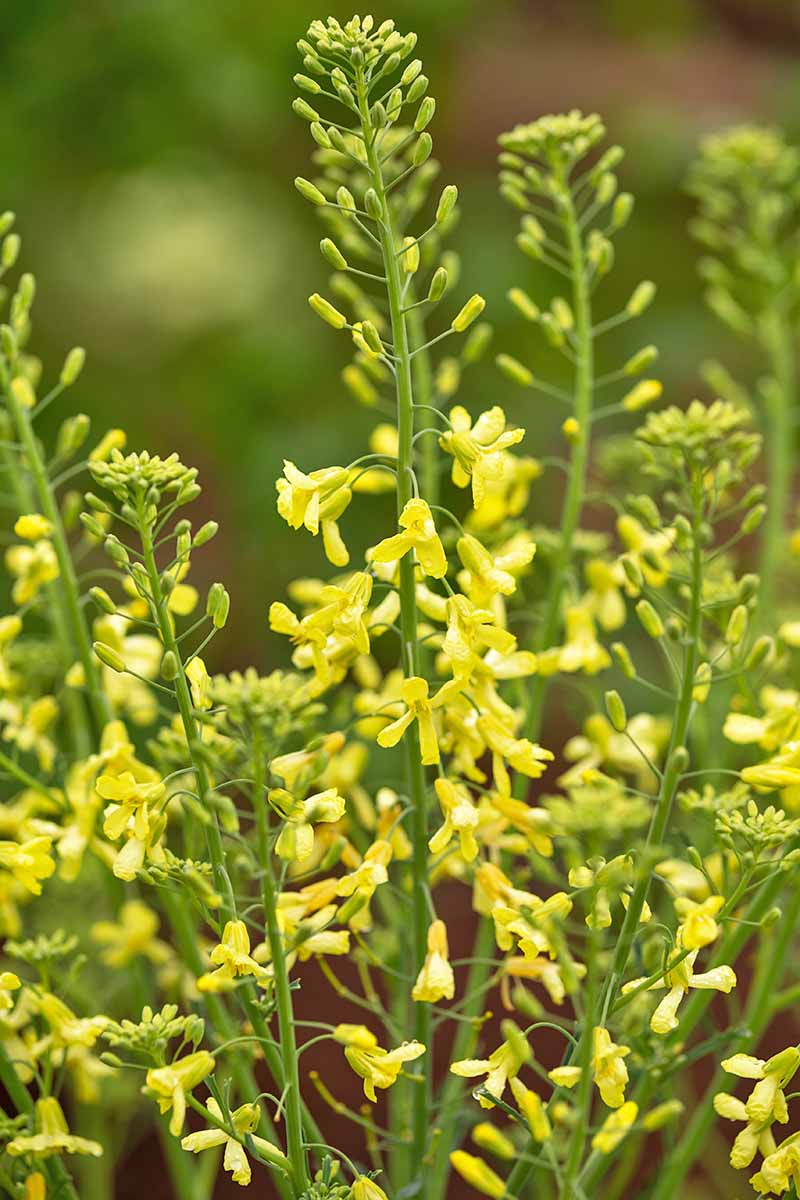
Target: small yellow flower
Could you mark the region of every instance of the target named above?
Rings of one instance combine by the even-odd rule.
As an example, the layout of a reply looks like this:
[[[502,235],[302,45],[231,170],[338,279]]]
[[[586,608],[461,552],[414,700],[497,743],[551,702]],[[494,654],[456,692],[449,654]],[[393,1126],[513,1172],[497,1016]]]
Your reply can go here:
[[[6,868],[21,885],[34,895],[40,895],[42,891],[40,880],[49,878],[55,870],[55,863],[51,855],[52,839],[48,836],[40,836],[21,843],[0,840],[0,865]]]
[[[365,1176],[357,1176],[354,1180],[352,1188],[352,1200],[389,1200],[384,1190],[374,1181]]]
[[[202,658],[195,656],[190,661],[184,670],[190,684],[194,708],[201,710],[209,709],[212,704],[210,693],[211,679]]]
[[[286,789],[272,789],[269,794],[269,800],[272,806],[284,819],[285,823],[275,845],[275,850],[278,856],[288,861],[300,862],[310,857],[314,848],[314,825],[318,823],[337,823],[344,815],[346,806],[344,798],[338,794],[338,790],[334,787],[314,794],[302,801],[296,800]]]
[[[284,478],[277,480],[278,500],[278,512],[294,530],[303,526],[315,536],[322,530],[324,548],[329,561],[337,567],[347,566],[349,554],[339,532],[338,521],[352,500],[352,492],[348,484],[349,475],[346,469],[338,466],[319,469],[305,474],[287,459],[284,463]]]
[[[5,559],[7,568],[15,580],[12,590],[12,598],[15,604],[19,606],[26,604],[36,596],[42,586],[58,578],[59,574],[58,560],[51,542],[46,539],[41,539],[30,545],[13,545],[7,549]]]
[[[362,1078],[365,1096],[374,1103],[377,1099],[375,1088],[387,1089],[395,1083],[406,1062],[413,1061],[425,1053],[425,1046],[415,1041],[404,1043],[392,1051],[388,1051],[379,1046],[376,1037],[364,1026],[338,1025],[334,1031],[333,1038],[345,1047],[345,1056],[352,1069]]]
[[[456,1172],[469,1184],[483,1194],[498,1200],[506,1196],[506,1186],[504,1181],[481,1159],[462,1150],[455,1150],[450,1155],[450,1162]]]
[[[106,947],[101,954],[102,961],[113,968],[124,967],[141,955],[158,966],[169,960],[171,953],[169,946],[158,939],[159,915],[140,900],[131,900],[123,903],[120,909],[118,922],[104,920],[96,922],[91,926],[90,935],[93,941]]]
[[[436,920],[429,927],[427,941],[428,952],[413,989],[412,994],[413,1000],[434,1003],[442,999],[453,999],[455,987],[454,971],[449,962],[447,931],[444,921]]]
[[[500,1099],[508,1082],[517,1076],[522,1067],[531,1057],[530,1048],[518,1032],[516,1036],[505,1041],[485,1060],[476,1059],[462,1060],[451,1064],[450,1071],[459,1077],[473,1078],[485,1075],[484,1091],[496,1099]],[[494,1107],[493,1101],[486,1096],[478,1095],[480,1106],[487,1109]]]
[[[595,1082],[600,1092],[603,1101],[609,1108],[620,1108],[624,1103],[624,1091],[629,1079],[627,1068],[623,1060],[630,1052],[630,1047],[616,1044],[612,1041],[607,1029],[603,1027],[594,1027],[593,1034],[592,1067]]]
[[[429,840],[429,848],[434,855],[445,851],[453,837],[458,837],[460,852],[466,862],[472,862],[478,854],[478,846],[475,837],[475,831],[478,825],[479,815],[466,787],[441,776],[433,782],[445,822]]]
[[[4,971],[0,973],[0,1014],[6,1013],[12,1009],[14,1002],[10,993],[19,990],[22,985],[18,977],[15,973],[8,971]]]
[[[411,499],[405,506],[399,518],[401,532],[382,541],[368,552],[368,560],[379,564],[395,562],[413,549],[423,572],[435,578],[443,578],[447,572],[447,559],[428,504],[422,499]]]
[[[232,1180],[241,1186],[248,1186],[251,1181],[252,1171],[242,1143],[221,1129],[215,1127],[191,1133],[181,1139],[181,1148],[194,1154],[224,1145],[223,1169],[232,1175]],[[229,1114],[234,1129],[242,1138],[246,1136],[265,1157],[279,1150],[271,1143],[253,1134],[258,1125],[261,1117],[257,1104],[244,1104]],[[224,1120],[223,1113],[212,1096],[205,1103],[209,1112],[220,1121]]]
[[[14,526],[14,531],[17,536],[29,541],[36,541],[43,538],[47,538],[51,535],[53,527],[51,522],[40,513],[24,514],[18,518]]]
[[[525,433],[524,429],[507,430],[505,412],[498,405],[484,412],[474,423],[466,409],[458,405],[452,408],[449,415],[450,427],[439,439],[440,446],[454,458],[452,478],[456,486],[463,488],[472,483],[473,506],[477,509],[485,498],[487,483],[500,481],[506,472],[508,457],[502,453],[523,439]]]
[[[271,978],[271,974],[250,955],[250,939],[246,924],[240,920],[233,920],[226,923],[221,942],[211,951],[210,959],[218,968],[214,971],[200,976],[197,981],[197,987],[202,992],[216,992],[228,990],[234,986],[236,979],[246,976],[253,976],[261,986],[267,986]]]
[[[16,1136],[6,1147],[6,1151],[11,1157],[24,1156],[48,1157],[55,1154],[75,1154],[100,1157],[104,1150],[97,1142],[70,1134],[64,1114],[56,1097],[48,1097],[37,1101],[35,1107],[35,1134]]]
[[[536,1142],[543,1143],[550,1136],[552,1131],[545,1107],[540,1096],[535,1092],[527,1088],[517,1077],[510,1081],[511,1089],[515,1099],[528,1125],[531,1135]]]
[[[628,1101],[609,1115],[598,1132],[594,1136],[592,1140],[592,1148],[604,1154],[611,1154],[625,1137],[629,1129],[636,1121],[638,1114],[638,1105],[632,1101]]]
[[[161,1113],[172,1112],[169,1128],[174,1137],[180,1136],[185,1118],[186,1106],[186,1095],[196,1087],[215,1069],[215,1059],[209,1052],[202,1050],[191,1053],[167,1066],[151,1069],[147,1072],[145,1090],[155,1097]]]
[[[710,897],[692,908],[684,919],[681,926],[681,942],[685,949],[698,950],[712,943],[719,936],[720,928],[715,918],[723,906],[724,901],[722,896],[716,895]]]
[[[704,973],[694,974],[693,967],[698,951],[693,949],[689,954],[669,966],[664,976],[646,990],[668,988],[667,994],[654,1011],[650,1024],[651,1030],[656,1034],[665,1035],[678,1027],[677,1010],[689,989],[716,990],[728,994],[737,983],[736,975],[730,966],[719,966]],[[622,986],[623,994],[642,984],[642,979],[635,979]],[[682,954],[680,943],[671,959],[675,959]]]
[[[434,709],[445,703],[449,697],[459,690],[460,685],[453,681],[442,686],[434,697],[429,698],[429,687],[427,681],[414,675],[404,680],[399,692],[407,710],[378,733],[377,742],[383,748],[395,747],[413,722],[417,721],[422,765],[431,765],[440,762],[440,752],[432,714]]]

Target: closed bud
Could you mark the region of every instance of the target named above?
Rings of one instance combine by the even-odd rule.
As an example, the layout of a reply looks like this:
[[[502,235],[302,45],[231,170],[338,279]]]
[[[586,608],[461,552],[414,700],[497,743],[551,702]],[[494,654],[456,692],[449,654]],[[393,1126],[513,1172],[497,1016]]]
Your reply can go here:
[[[313,184],[302,177],[295,177],[294,184],[297,190],[305,199],[318,206],[324,206],[327,202],[326,198],[322,192]]]
[[[427,96],[422,102],[416,116],[414,123],[414,130],[419,133],[426,129],[433,117],[435,112],[436,103],[433,97]]]
[[[15,215],[12,211],[8,210],[0,214],[0,237],[4,237],[13,226],[15,219]]]
[[[374,188],[371,187],[365,192],[364,199],[365,208],[368,215],[374,220],[378,221],[382,219],[383,211],[382,205],[377,193]]]
[[[516,238],[516,243],[520,250],[533,260],[538,262],[542,257],[542,249],[540,243],[529,234],[525,232],[520,232]]]
[[[85,414],[79,414],[67,418],[60,426],[56,440],[56,453],[58,457],[67,457],[73,455],[84,443],[90,432],[90,418]]]
[[[0,328],[0,348],[3,354],[9,361],[13,361],[16,357],[18,352],[18,344],[16,335],[14,331],[9,325],[3,324]]]
[[[81,347],[75,347],[69,351],[62,368],[60,376],[60,384],[64,387],[68,387],[76,382],[83,368],[85,361],[85,350]]]
[[[404,272],[409,275],[415,274],[419,268],[420,262],[420,253],[419,242],[414,238],[409,236],[404,239],[400,257]]]
[[[633,210],[634,204],[634,198],[630,193],[622,192],[616,198],[612,210],[611,219],[612,227],[617,230],[623,228],[627,223]]]
[[[680,746],[675,749],[670,760],[670,764],[674,771],[679,775],[684,774],[690,765],[690,758],[688,750],[685,746]]]
[[[633,412],[639,411],[653,403],[661,397],[663,390],[663,386],[660,381],[653,379],[639,381],[623,398],[622,404],[626,411]]]
[[[415,167],[419,167],[425,163],[432,153],[433,145],[431,136],[427,132],[421,134],[415,145],[412,157],[412,162]]]
[[[296,115],[300,116],[301,118],[310,122],[320,122],[320,116],[306,100],[301,97],[297,97],[292,104],[292,108]]]
[[[13,267],[17,260],[21,246],[21,240],[18,234],[13,233],[8,235],[3,239],[0,251],[0,262],[5,270]]]
[[[636,375],[645,370],[655,362],[658,357],[658,349],[653,345],[649,345],[642,348],[625,363],[622,369],[626,375]]]
[[[773,649],[773,639],[767,635],[762,635],[754,643],[747,657],[745,664],[746,670],[754,670],[764,665],[771,656]]]
[[[677,1119],[684,1110],[684,1105],[680,1100],[674,1099],[665,1102],[657,1106],[644,1115],[641,1121],[643,1128],[650,1132],[658,1130]]]
[[[620,561],[627,579],[636,590],[641,590],[644,583],[644,577],[637,561],[632,557],[628,555],[623,555]]]
[[[564,437],[572,446],[579,442],[581,435],[581,426],[575,417],[568,417],[562,424],[561,430]]]
[[[529,387],[533,385],[534,377],[531,371],[515,358],[507,354],[499,354],[496,358],[496,364],[503,374],[513,382],[523,387]]]
[[[18,376],[11,381],[10,390],[14,401],[24,409],[29,410],[35,407],[36,399],[35,393],[30,381],[25,376]]]
[[[432,302],[437,302],[443,296],[447,289],[448,283],[448,274],[445,268],[440,266],[435,271],[431,281],[428,293],[428,300]]]
[[[655,284],[651,281],[642,281],[635,289],[626,305],[625,310],[630,316],[635,317],[640,315],[648,308],[655,296],[656,290]]]
[[[324,126],[320,122],[315,122],[310,125],[310,130],[312,137],[317,144],[324,149],[330,149],[332,145],[330,136]]]
[[[320,243],[320,249],[323,256],[335,270],[347,270],[347,262],[341,252],[333,241],[328,238],[324,238]]]
[[[774,906],[765,914],[761,921],[761,928],[768,929],[772,927],[780,921],[783,915],[781,907]]]
[[[482,322],[474,328],[467,338],[462,349],[461,357],[464,363],[472,364],[480,360],[491,342],[493,334],[492,326],[487,322]]]
[[[336,329],[344,329],[347,325],[347,318],[325,299],[321,295],[314,293],[309,298],[308,302],[312,309],[325,321]]]
[[[406,93],[406,103],[413,104],[417,102],[427,91],[429,80],[425,75],[418,75]]]
[[[321,85],[316,81],[302,74],[295,74],[292,81],[302,90],[312,94],[319,94],[321,90]]]
[[[747,630],[748,620],[748,613],[746,607],[741,604],[735,607],[729,619],[725,635],[725,640],[728,646],[737,646],[743,639]]]
[[[206,615],[212,618],[218,606],[221,602],[223,594],[225,590],[223,584],[216,582],[211,585],[207,596],[206,609]]]
[[[386,109],[384,105],[381,101],[377,101],[373,106],[371,110],[371,121],[374,128],[379,130],[384,128],[388,124],[388,119]]]
[[[596,184],[596,201],[601,205],[605,205],[611,202],[617,192],[618,182],[616,177],[612,172],[607,172],[601,175]]]
[[[614,689],[605,692],[605,705],[607,714],[612,725],[616,732],[623,733],[627,725],[627,715],[624,703],[618,692]]]
[[[162,678],[168,682],[173,681],[177,676],[179,672],[179,665],[175,653],[171,650],[167,650],[162,657],[160,669]]]
[[[483,311],[486,303],[483,297],[478,294],[474,294],[465,304],[456,316],[451,323],[452,330],[458,333],[464,332],[480,315]]]
[[[218,532],[219,526],[216,521],[211,520],[205,523],[197,532],[192,540],[192,545],[197,548],[205,544],[214,538]]]
[[[653,638],[659,638],[663,636],[665,632],[663,622],[653,606],[648,600],[642,599],[637,604],[635,610],[638,617],[646,633]]]
[[[124,661],[118,653],[105,643],[98,641],[93,643],[93,649],[96,656],[103,665],[118,673],[123,673],[126,669]]]
[[[98,520],[89,513],[84,512],[80,514],[80,522],[92,536],[99,539],[105,537],[105,532],[104,528]]]
[[[422,63],[420,59],[415,59],[406,66],[400,78],[400,84],[404,87],[409,86],[419,75],[422,69]]]
[[[540,319],[540,323],[549,344],[556,349],[563,347],[565,343],[565,337],[563,329],[556,321],[551,312],[544,312]]]
[[[540,314],[540,309],[523,289],[515,287],[509,290],[507,294],[507,298],[521,315],[527,320],[533,322],[538,321]]]
[[[385,351],[379,334],[375,325],[370,320],[364,320],[361,324],[361,335],[369,351],[375,355],[382,355]]]
[[[217,629],[224,628],[227,622],[230,610],[230,596],[226,589],[223,588],[221,598],[217,604],[212,615],[213,626]]]
[[[638,496],[628,496],[625,501],[627,509],[644,524],[650,531],[656,531],[661,528],[662,520],[657,506],[652,498],[644,493]],[[658,570],[657,562],[653,564],[654,569]]]
[[[611,644],[611,650],[620,668],[625,676],[630,679],[635,678],[636,670],[628,649],[624,643],[618,641]]]
[[[89,596],[98,608],[109,615],[113,615],[116,611],[116,606],[114,602],[107,592],[103,588],[97,587],[92,587],[89,591]]]
[[[356,207],[355,199],[350,191],[345,186],[340,186],[337,191],[336,195],[337,203],[344,209],[350,211],[355,211]]]
[[[127,551],[120,541],[113,534],[106,537],[104,544],[105,551],[112,560],[119,565],[127,565],[129,562],[129,556]]]
[[[762,522],[766,515],[767,509],[766,505],[762,504],[758,504],[748,512],[741,524],[741,530],[743,534],[749,534],[755,531]]]
[[[438,202],[435,217],[436,224],[440,224],[446,220],[452,212],[457,202],[458,194],[458,188],[454,185],[450,184],[445,187],[442,192]]]
[[[570,331],[574,326],[574,318],[572,310],[567,301],[560,297],[557,297],[552,300],[551,308],[553,316],[558,325],[565,331]]]

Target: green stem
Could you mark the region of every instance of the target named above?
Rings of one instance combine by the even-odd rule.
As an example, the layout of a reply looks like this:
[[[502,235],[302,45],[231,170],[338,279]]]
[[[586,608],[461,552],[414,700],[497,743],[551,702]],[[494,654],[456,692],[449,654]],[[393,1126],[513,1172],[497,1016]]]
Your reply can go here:
[[[433,378],[429,351],[420,348],[425,345],[427,338],[424,319],[421,310],[415,308],[407,314],[411,346],[416,352],[412,361],[412,377],[415,403],[419,405],[433,405]],[[429,505],[437,504],[439,500],[440,484],[438,441],[433,435],[427,435],[421,441],[420,461],[420,489]]]
[[[280,1049],[286,1098],[286,1129],[288,1154],[296,1187],[302,1192],[309,1183],[303,1133],[303,1124],[297,1050],[292,999],[288,972],[277,914],[277,891],[273,872],[269,833],[268,809],[265,791],[265,771],[264,752],[258,729],[253,730],[253,803],[255,815],[266,934],[271,955],[278,1018]]]
[[[594,353],[591,304],[583,242],[572,196],[565,182],[563,190],[564,203],[562,217],[570,258],[575,320],[575,338],[574,415],[578,429],[572,449],[567,486],[562,508],[559,546],[551,566],[542,619],[534,638],[534,649],[539,652],[552,647],[558,634],[566,582],[572,562],[574,538],[580,522],[585,495],[590,446],[594,379]],[[526,736],[535,742],[540,734],[544,699],[550,677],[534,676],[528,692],[524,730]],[[517,777],[515,794],[523,795],[528,783],[523,777]]]
[[[413,495],[412,475],[414,419],[411,355],[403,303],[398,247],[372,127],[363,69],[357,73],[358,105],[372,186],[376,193],[382,214],[378,229],[386,278],[395,359],[398,437],[397,504],[399,514]],[[428,912],[427,897],[428,863],[428,828],[426,783],[416,731],[412,728],[404,738],[408,789],[412,805],[412,959],[409,972],[416,976],[424,961],[427,945]],[[424,1081],[414,1087],[411,1157],[412,1169],[419,1169],[429,1135],[429,1118],[432,1090],[433,1059],[430,1005],[417,1002],[414,1007],[414,1037],[427,1048],[420,1067]],[[400,559],[399,571],[400,621],[403,669],[406,677],[419,675],[419,656],[414,561],[409,554]]]
[[[11,387],[6,392],[7,403],[25,454],[39,508],[52,526],[51,538],[59,569],[59,590],[74,651],[82,666],[90,706],[98,732],[102,729],[112,716],[107,698],[102,687],[98,664],[94,655],[88,628],[82,611],[79,586],[60,512],[57,505],[45,464],[27,412],[16,397]]]
[[[766,441],[768,491],[768,511],[765,519],[760,562],[761,591],[760,606],[764,618],[770,619],[776,584],[776,572],[780,571],[786,536],[786,525],[791,492],[794,438],[793,411],[796,393],[796,369],[792,328],[783,312],[771,312],[765,322],[764,339],[775,383],[766,393],[767,436]]]
[[[19,1114],[28,1114],[32,1119],[34,1112],[34,1102],[28,1090],[20,1081],[4,1046],[0,1042],[0,1083]],[[59,1157],[46,1161],[42,1164],[45,1174],[49,1177],[48,1194],[50,1189],[63,1200],[81,1200],[65,1166]]]

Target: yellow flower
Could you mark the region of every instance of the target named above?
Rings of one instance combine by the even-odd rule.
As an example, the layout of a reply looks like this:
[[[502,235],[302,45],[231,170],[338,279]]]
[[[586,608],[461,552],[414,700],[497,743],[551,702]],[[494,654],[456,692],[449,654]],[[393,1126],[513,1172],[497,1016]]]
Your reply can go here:
[[[0,972],[0,1014],[5,1013],[12,1009],[14,1002],[10,993],[21,988],[21,982],[15,973],[8,971]]]
[[[345,1047],[345,1056],[352,1069],[362,1078],[365,1096],[372,1102],[376,1102],[376,1088],[387,1089],[395,1083],[405,1063],[416,1059],[425,1053],[425,1046],[415,1041],[404,1043],[390,1052],[380,1047],[374,1035],[364,1026],[338,1025],[332,1036]]]
[[[40,513],[22,514],[17,520],[14,526],[14,531],[17,536],[29,541],[36,541],[43,538],[47,538],[51,535],[53,528],[52,523]]]
[[[508,1162],[514,1159],[517,1152],[514,1144],[497,1126],[490,1122],[484,1121],[475,1126],[472,1131],[472,1139],[478,1147]]]
[[[91,926],[90,935],[93,941],[107,947],[101,954],[102,961],[113,968],[125,967],[137,957],[143,956],[159,966],[170,959],[171,953],[169,946],[158,939],[159,915],[141,901],[134,899],[123,903],[120,909],[118,922],[104,920],[96,922]]]
[[[195,656],[190,661],[184,671],[190,684],[194,708],[201,710],[209,709],[212,704],[210,693],[211,679],[202,658]]]
[[[40,1172],[36,1171],[29,1175],[25,1181],[25,1190],[23,1200],[46,1200],[46,1181],[44,1175]]]
[[[474,1078],[485,1074],[486,1078],[483,1089],[489,1096],[481,1095],[477,1097],[482,1108],[490,1109],[494,1107],[493,1101],[487,1097],[501,1098],[508,1082],[517,1076],[521,1068],[531,1057],[530,1047],[517,1030],[517,1035],[503,1042],[486,1060],[474,1059],[462,1060],[451,1064],[450,1071],[459,1077]]]
[[[628,1070],[623,1060],[630,1052],[630,1047],[613,1043],[607,1029],[603,1027],[594,1027],[593,1034],[592,1067],[595,1081],[604,1103],[611,1108],[620,1108],[624,1103],[624,1090],[628,1082]]]
[[[504,656],[511,654],[517,647],[516,637],[495,625],[495,615],[490,609],[478,609],[466,596],[456,595],[449,599],[446,606],[448,626],[443,645],[443,652],[455,676],[468,679],[479,664],[478,655],[489,648]]]
[[[610,631],[620,628],[626,621],[626,608],[622,590],[625,580],[624,572],[619,563],[609,563],[601,559],[592,559],[587,562],[584,569],[586,581],[591,591],[586,599],[593,615],[604,630]]]
[[[539,657],[540,672],[548,674],[558,671],[572,673],[581,670],[590,675],[595,674],[609,666],[611,662],[609,654],[597,639],[593,615],[590,606],[585,603],[568,606],[565,616],[565,640],[563,645],[547,651]]]
[[[545,1107],[539,1095],[525,1086],[517,1077],[510,1081],[511,1089],[515,1099],[528,1125],[531,1135],[536,1142],[543,1143],[550,1136],[552,1131]]]
[[[497,482],[502,480],[507,468],[508,456],[501,453],[521,441],[526,433],[523,429],[507,430],[505,413],[498,405],[481,414],[474,424],[466,409],[459,405],[452,407],[449,415],[450,427],[439,439],[440,446],[454,458],[452,478],[457,487],[465,488],[472,482],[473,507],[478,508],[485,497],[487,482]]]
[[[39,836],[22,843],[7,841],[0,841],[0,865],[10,871],[16,881],[34,895],[40,895],[42,891],[40,880],[50,877],[56,868],[51,853],[52,839],[48,836]]]
[[[651,1030],[656,1034],[665,1035],[678,1027],[677,1010],[689,989],[715,990],[728,994],[737,983],[736,975],[730,966],[720,966],[699,974],[693,973],[693,967],[698,951],[693,949],[689,954],[669,966],[663,977],[646,990],[668,988],[667,994],[654,1011],[650,1023]],[[642,984],[643,979],[635,979],[622,986],[623,994]],[[673,960],[683,952],[680,942],[672,956]]]
[[[151,1069],[147,1072],[145,1091],[155,1096],[161,1114],[172,1111],[169,1128],[173,1136],[179,1136],[183,1127],[186,1108],[186,1095],[202,1082],[215,1068],[215,1059],[209,1052],[203,1050],[192,1053],[166,1066]]]
[[[531,806],[523,801],[497,793],[490,797],[491,807],[499,813],[511,825],[522,833],[531,847],[544,857],[551,857],[553,853],[553,843],[549,833],[551,822],[550,814],[545,809]]]
[[[554,756],[552,752],[526,739],[518,739],[508,732],[508,728],[493,714],[489,713],[477,718],[477,728],[492,753],[493,771],[495,783],[500,794],[508,796],[511,794],[511,782],[505,765],[506,761],[515,770],[531,778],[538,778],[545,772],[547,763],[553,760]]]
[[[384,1190],[374,1181],[365,1176],[357,1176],[354,1180],[352,1187],[352,1200],[389,1200]]]
[[[419,677],[413,676],[404,680],[399,692],[407,710],[378,733],[377,742],[381,747],[388,748],[397,745],[410,725],[417,721],[422,765],[433,765],[441,760],[432,711],[446,702],[449,697],[459,690],[460,685],[453,681],[442,686],[433,698],[429,698],[429,689],[427,681]]]
[[[479,608],[491,607],[496,596],[512,596],[517,586],[516,575],[533,560],[537,546],[525,535],[523,539],[517,539],[502,551],[494,555],[474,536],[467,534],[458,540],[456,550],[465,571],[458,577],[462,589]]]
[[[15,580],[12,590],[12,598],[15,604],[19,606],[26,604],[36,596],[42,586],[58,578],[59,570],[57,558],[51,542],[46,539],[41,539],[30,545],[13,545],[7,549],[5,559],[7,568]]]
[[[243,1146],[239,1141],[221,1129],[215,1127],[191,1133],[181,1139],[181,1148],[194,1154],[224,1145],[223,1169],[232,1175],[232,1180],[241,1186],[248,1186],[251,1181],[251,1167]],[[245,1104],[230,1113],[231,1124],[239,1136],[252,1142],[257,1150],[267,1157],[279,1150],[271,1143],[253,1134],[258,1125],[261,1117],[257,1104]],[[211,1097],[206,1102],[206,1109],[221,1122],[225,1119],[217,1102]]]
[[[582,1073],[582,1069],[577,1066],[564,1066],[551,1069],[547,1074],[549,1078],[557,1087],[562,1088],[570,1089],[577,1085],[580,1080]]]
[[[368,552],[368,560],[379,564],[395,562],[413,549],[423,572],[435,578],[443,578],[447,571],[447,559],[436,529],[431,510],[423,499],[411,499],[404,507],[398,522],[403,531],[382,541]]]
[[[675,530],[671,528],[649,533],[639,521],[630,514],[623,514],[617,520],[617,529],[621,540],[625,546],[627,554],[641,570],[647,584],[654,588],[662,587],[668,578],[669,568],[669,554],[675,539]],[[635,590],[626,576],[626,589],[633,594]]]
[[[630,1128],[636,1121],[638,1114],[638,1105],[632,1101],[628,1101],[607,1117],[600,1129],[592,1139],[592,1149],[604,1154],[611,1154],[624,1138]]]
[[[25,753],[35,753],[41,770],[48,773],[52,768],[55,756],[55,744],[48,735],[48,731],[58,717],[60,707],[53,696],[46,695],[29,702],[19,702],[6,698],[0,700],[0,721],[3,725],[3,739],[14,744]]]
[[[800,1051],[795,1047],[790,1047],[765,1061],[749,1055],[738,1053],[722,1061],[721,1065],[725,1071],[738,1077],[756,1081],[746,1102],[726,1093],[717,1093],[714,1098],[714,1108],[718,1115],[726,1119],[745,1122],[745,1128],[740,1131],[733,1144],[730,1156],[731,1165],[740,1170],[750,1165],[758,1149],[765,1157],[776,1149],[770,1128],[774,1122],[785,1124],[789,1118],[784,1090],[800,1066]]]
[[[475,836],[479,815],[466,787],[462,784],[457,784],[442,775],[435,780],[434,785],[445,822],[430,839],[429,848],[433,854],[442,853],[448,846],[453,837],[458,837],[460,853],[466,862],[472,862],[478,854],[478,847]]]
[[[428,952],[413,989],[412,996],[414,1001],[436,1002],[444,998],[453,999],[455,987],[454,973],[449,961],[447,931],[444,921],[436,920],[429,927],[427,939]]]
[[[348,485],[348,471],[338,466],[319,469],[304,475],[292,462],[284,460],[284,477],[275,482],[278,493],[278,512],[291,527],[297,529],[303,526],[315,536],[322,530],[324,548],[329,561],[337,567],[347,566],[349,554],[339,532],[338,521],[351,501],[353,493]]]
[[[54,1154],[76,1154],[100,1157],[104,1150],[97,1142],[70,1134],[64,1114],[58,1101],[54,1096],[35,1101],[35,1134],[16,1136],[6,1147],[6,1151],[11,1157],[24,1156],[48,1157]]]
[[[712,943],[719,936],[720,929],[715,919],[724,903],[723,897],[716,895],[708,898],[701,903],[691,908],[681,925],[681,943],[687,950],[698,950]]]
[[[504,1181],[481,1159],[462,1150],[457,1150],[450,1153],[450,1162],[456,1172],[469,1184],[483,1194],[498,1200],[506,1196],[506,1186]]]
[[[800,783],[800,739],[786,743],[782,748],[781,752],[763,763],[744,768],[740,772],[740,777],[745,783],[760,789],[771,790],[797,787]]]
[[[52,1045],[56,1048],[81,1046],[88,1049],[92,1047],[108,1023],[108,1018],[101,1015],[90,1018],[78,1018],[61,999],[51,993],[44,992],[38,999],[38,1009],[50,1028]]]
[[[261,986],[267,986],[271,978],[271,974],[250,955],[250,939],[246,924],[239,919],[226,922],[221,942],[211,951],[210,959],[218,968],[214,971],[200,976],[197,981],[197,987],[202,992],[216,992],[228,990],[234,986],[237,978],[252,975]]]
[[[795,1191],[800,1187],[800,1134],[796,1133],[784,1140],[777,1148],[764,1149],[765,1156],[759,1171],[751,1177],[749,1183],[760,1195],[783,1194],[791,1188]]]
[[[339,795],[336,788],[328,788],[301,801],[297,800],[286,789],[273,789],[269,794],[270,803],[284,819],[285,823],[275,845],[275,852],[283,859],[300,862],[311,856],[314,848],[314,823],[336,823],[345,815],[345,799]]]

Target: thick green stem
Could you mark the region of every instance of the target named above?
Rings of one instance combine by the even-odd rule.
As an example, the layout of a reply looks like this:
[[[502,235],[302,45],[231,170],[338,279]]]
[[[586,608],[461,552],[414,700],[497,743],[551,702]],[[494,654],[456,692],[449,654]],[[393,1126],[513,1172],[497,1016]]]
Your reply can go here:
[[[433,404],[433,378],[429,351],[422,348],[426,341],[425,323],[420,309],[415,308],[407,314],[411,343],[415,353],[412,364],[412,378],[415,404],[429,406]],[[438,440],[433,434],[427,434],[421,439],[420,462],[420,486],[422,494],[430,505],[438,504],[440,489],[440,466],[441,458],[438,452]],[[409,302],[414,297],[409,296]]]
[[[256,822],[257,839],[266,935],[269,944],[272,964],[278,1020],[280,1048],[285,1092],[287,1149],[295,1184],[301,1194],[308,1182],[308,1176],[303,1133],[303,1124],[297,1050],[292,999],[282,937],[277,917],[277,890],[273,872],[269,833],[269,823],[265,784],[265,768],[263,747],[256,729],[253,744],[253,790],[252,797]]]
[[[766,437],[768,504],[761,547],[760,568],[761,585],[760,608],[765,622],[773,618],[772,606],[775,594],[776,576],[784,556],[787,518],[791,494],[794,437],[793,412],[796,394],[796,369],[792,328],[785,314],[775,311],[766,318],[764,337],[774,383],[766,392]]]
[[[398,246],[369,112],[367,89],[363,73],[359,71],[357,79],[359,110],[371,181],[379,202],[381,213],[378,229],[386,278],[395,361],[398,438],[397,504],[399,514],[414,494],[412,469],[414,424],[412,362],[403,301]],[[412,807],[412,959],[409,972],[416,975],[425,959],[429,916],[427,892],[428,880],[428,829],[426,783],[416,731],[412,729],[405,736],[405,751],[408,789]],[[429,1119],[432,1090],[433,1059],[430,1005],[415,1003],[414,1035],[427,1049],[420,1068],[425,1080],[414,1088],[411,1160],[414,1170],[421,1164],[429,1134]],[[414,562],[410,554],[401,558],[399,570],[400,621],[403,669],[406,677],[419,675],[419,656]]]
[[[101,683],[99,668],[93,652],[90,635],[82,611],[79,586],[60,512],[57,505],[45,464],[26,409],[21,405],[12,388],[6,390],[7,403],[20,441],[24,449],[27,467],[31,475],[35,496],[40,510],[52,526],[51,538],[59,569],[59,592],[63,605],[74,651],[82,667],[90,706],[98,732],[111,718],[111,710]]]
[[[533,639],[533,650],[540,652],[553,646],[558,635],[566,583],[572,562],[574,538],[580,522],[584,501],[589,457],[594,383],[594,353],[591,302],[584,249],[580,228],[571,193],[565,183],[562,217],[570,257],[575,325],[574,417],[578,427],[572,447],[567,486],[562,508],[559,545],[552,563],[541,621]],[[534,676],[528,692],[524,733],[534,742],[541,732],[543,701],[550,677]],[[527,783],[524,777],[518,777],[515,790],[517,795],[524,795]]]

